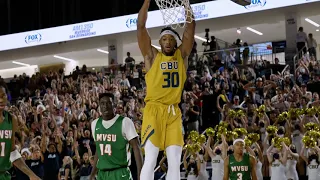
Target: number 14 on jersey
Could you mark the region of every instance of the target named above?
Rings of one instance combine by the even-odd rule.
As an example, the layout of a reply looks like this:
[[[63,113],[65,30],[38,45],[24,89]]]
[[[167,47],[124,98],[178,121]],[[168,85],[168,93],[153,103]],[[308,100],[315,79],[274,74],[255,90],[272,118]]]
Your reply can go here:
[[[111,156],[112,155],[112,151],[111,146],[110,144],[100,144],[100,150],[102,157],[103,155],[107,155]]]

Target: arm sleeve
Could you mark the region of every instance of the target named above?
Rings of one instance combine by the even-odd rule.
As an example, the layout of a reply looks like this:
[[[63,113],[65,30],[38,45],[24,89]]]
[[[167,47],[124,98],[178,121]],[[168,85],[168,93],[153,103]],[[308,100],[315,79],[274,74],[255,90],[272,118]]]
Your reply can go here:
[[[138,135],[135,128],[134,124],[132,120],[126,117],[126,118],[123,119],[122,128],[122,133],[124,138],[128,141],[132,140],[133,139],[138,136]]]

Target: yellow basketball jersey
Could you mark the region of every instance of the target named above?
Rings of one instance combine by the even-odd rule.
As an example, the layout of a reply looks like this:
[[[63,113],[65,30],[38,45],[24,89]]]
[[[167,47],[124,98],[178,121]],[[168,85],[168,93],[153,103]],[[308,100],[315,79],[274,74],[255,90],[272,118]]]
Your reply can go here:
[[[177,48],[173,56],[165,56],[162,52],[158,52],[152,66],[147,73],[145,77],[147,90],[146,95],[145,102],[149,102],[149,101],[162,103],[163,104],[171,105],[180,103],[181,99],[181,96],[186,78],[186,71],[183,59],[181,55],[181,51]]]

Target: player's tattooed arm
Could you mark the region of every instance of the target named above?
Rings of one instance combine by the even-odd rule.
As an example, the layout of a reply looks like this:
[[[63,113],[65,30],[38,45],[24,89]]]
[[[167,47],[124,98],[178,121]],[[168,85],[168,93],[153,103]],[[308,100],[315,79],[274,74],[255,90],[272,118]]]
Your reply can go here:
[[[133,150],[136,163],[138,175],[138,179],[140,179],[140,175],[143,163],[142,152],[141,154],[140,143],[138,137],[134,138],[129,141],[129,143]]]
[[[33,172],[25,163],[22,159],[21,157],[17,159],[16,159],[11,163],[30,178],[30,180],[40,180],[40,178],[36,176]],[[19,128],[18,123],[16,116],[12,115],[11,114],[12,118],[12,122],[13,130],[11,140],[12,141],[11,152],[10,156],[15,156],[20,154],[15,154],[18,153],[16,149],[15,140],[15,133],[19,132]]]
[[[96,176],[98,170],[96,166],[97,165],[98,157],[98,148],[96,148],[96,151],[94,156],[94,160],[93,167],[92,171],[90,175],[90,180],[95,180],[95,176]]]
[[[227,156],[224,161],[224,175],[223,180],[229,180],[229,156]]]
[[[252,180],[257,180],[256,171],[256,161],[255,156],[254,158],[251,154],[250,156],[250,160],[251,174]]]

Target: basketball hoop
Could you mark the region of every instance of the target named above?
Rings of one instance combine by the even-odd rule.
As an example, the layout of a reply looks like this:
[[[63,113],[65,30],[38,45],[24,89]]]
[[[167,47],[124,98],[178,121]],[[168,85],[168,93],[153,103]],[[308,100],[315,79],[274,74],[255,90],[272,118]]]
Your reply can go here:
[[[183,28],[186,24],[187,23],[191,23],[194,19],[192,15],[193,15],[192,9],[188,0],[155,0],[161,12],[163,17],[164,23],[167,26],[171,26],[174,30],[178,27]],[[186,21],[186,17],[185,13],[189,14]],[[184,7],[188,7],[190,6],[186,11]]]

